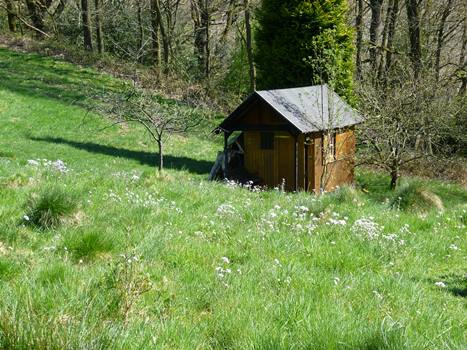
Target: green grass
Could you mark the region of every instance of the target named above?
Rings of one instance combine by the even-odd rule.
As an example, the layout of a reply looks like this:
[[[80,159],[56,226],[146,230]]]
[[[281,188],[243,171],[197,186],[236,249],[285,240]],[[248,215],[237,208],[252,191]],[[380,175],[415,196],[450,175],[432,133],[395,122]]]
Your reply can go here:
[[[166,172],[156,175],[154,147],[142,129],[133,126],[104,128],[110,124],[103,118],[86,112],[87,93],[104,88],[118,90],[119,82],[95,71],[40,56],[15,53],[0,49],[0,242],[0,349],[412,349],[465,349],[466,248],[466,191],[455,184],[416,180],[443,200],[445,212],[400,210],[390,205],[398,194],[388,190],[388,177],[360,170],[357,189],[344,188],[339,192],[317,198],[306,193],[286,194],[276,191],[253,192],[205,180],[221,142],[202,130],[192,137],[174,137],[167,146]],[[24,223],[27,201],[41,188],[58,188],[77,200],[75,211],[58,226],[41,229]],[[38,166],[27,161],[41,159],[65,161],[69,171],[62,173],[42,160]]]

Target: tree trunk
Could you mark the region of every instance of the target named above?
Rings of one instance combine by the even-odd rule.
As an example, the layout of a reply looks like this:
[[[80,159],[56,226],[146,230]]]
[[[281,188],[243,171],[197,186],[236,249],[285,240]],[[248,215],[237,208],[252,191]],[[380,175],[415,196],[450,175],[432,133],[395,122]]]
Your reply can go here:
[[[163,145],[162,140],[157,140],[158,148],[159,152],[158,157],[159,155],[158,162],[158,169],[160,173],[163,169],[164,164],[163,155]]]
[[[206,60],[205,64],[204,71],[206,77],[209,77],[210,73],[210,19],[209,4],[209,0],[205,0],[205,9],[203,12],[202,21],[204,24],[205,32],[206,44]]]
[[[408,22],[408,27],[410,42],[410,57],[412,62],[415,80],[418,80],[422,66],[421,42],[420,35],[420,27],[419,6],[419,2],[416,0],[406,0],[406,6]]]
[[[463,30],[461,48],[461,53],[459,59],[459,69],[465,70],[466,65],[465,58],[467,46],[467,19],[465,18],[464,17],[463,24]],[[463,96],[466,94],[467,88],[467,77],[465,73],[464,73],[461,78],[461,85],[459,89],[458,94],[459,96]]]
[[[167,73],[168,71],[169,60],[170,54],[170,44],[167,30],[164,25],[162,18],[162,15],[160,5],[160,1],[158,0],[153,0],[154,9],[156,13],[156,15],[159,20],[158,19],[159,28],[161,36],[163,48],[163,52],[164,72]]]
[[[390,20],[388,30],[387,46],[386,53],[386,58],[385,69],[386,73],[388,73],[391,67],[392,61],[392,55],[393,45],[396,28],[397,19],[399,10],[399,0],[393,0],[390,16]]]
[[[357,78],[359,81],[362,77],[362,55],[363,33],[363,0],[357,0],[357,16],[355,19],[355,25],[357,32],[357,43],[356,41],[357,50],[355,59],[357,68]]]
[[[199,69],[205,76],[209,75],[210,68],[209,47],[209,15],[208,0],[192,0],[191,4],[192,16],[194,23],[194,39],[195,53],[198,58],[198,65]]]
[[[227,36],[234,22],[236,21],[237,17],[237,1],[239,0],[228,0],[229,5],[227,10],[225,13],[225,24],[224,28],[222,32],[221,41],[224,45],[226,42]]]
[[[137,11],[138,31],[138,50],[137,59],[141,64],[144,60],[143,51],[144,37],[144,33],[142,17],[142,9],[141,0],[137,0]]]
[[[399,173],[397,169],[395,169],[391,171],[391,179],[390,186],[391,190],[395,190],[397,186],[397,184],[399,177]]]
[[[247,55],[249,67],[250,87],[250,91],[252,92],[256,90],[256,78],[254,62],[253,58],[252,39],[252,33],[250,19],[250,9],[249,0],[245,0],[245,18],[246,40],[246,45]]]
[[[152,35],[151,33],[152,39],[152,54],[153,64],[156,66],[160,66],[160,52],[159,33],[160,23],[159,25],[160,19],[159,12],[156,8],[158,4],[156,0],[151,0],[151,19]]]
[[[59,17],[60,17],[64,10],[67,2],[69,0],[60,0],[58,5],[53,14],[53,16],[55,19]]]
[[[29,16],[33,25],[37,30],[36,31],[36,38],[39,39],[43,39],[44,37],[45,27],[43,15],[41,7],[43,5],[34,0],[26,0],[26,4],[29,14]]]
[[[7,13],[8,21],[8,25],[10,32],[16,32],[17,28],[17,26],[16,19],[17,21],[16,13],[12,0],[5,0],[6,4]]]
[[[357,78],[359,81],[362,77],[362,61],[361,57],[363,38],[363,12],[364,0],[356,0],[358,1],[356,21],[355,23],[357,35],[356,42],[356,72]]]
[[[453,0],[448,0],[446,5],[442,12],[440,20],[437,31],[437,45],[435,53],[435,68],[436,80],[439,81],[440,73],[440,68],[441,54],[444,43],[444,34],[446,22],[449,15],[451,11],[452,3]]]
[[[369,51],[370,55],[370,63],[374,73],[377,68],[377,41],[379,32],[379,28],[381,23],[381,12],[383,0],[370,0],[371,15],[370,32],[370,47]]]
[[[380,55],[380,59],[378,67],[378,71],[377,78],[378,82],[381,81],[384,71],[385,64],[384,60],[385,56],[384,54],[387,49],[388,32],[389,28],[390,21],[393,4],[394,0],[389,0],[387,6],[386,10],[386,14],[383,28],[381,44]]]
[[[81,9],[83,25],[83,38],[84,46],[85,50],[89,51],[93,51],[92,42],[91,25],[90,12],[88,0],[81,0]]]
[[[96,36],[98,53],[101,54],[104,52],[104,41],[102,25],[102,0],[95,0],[95,8],[96,14],[95,12],[96,32]]]

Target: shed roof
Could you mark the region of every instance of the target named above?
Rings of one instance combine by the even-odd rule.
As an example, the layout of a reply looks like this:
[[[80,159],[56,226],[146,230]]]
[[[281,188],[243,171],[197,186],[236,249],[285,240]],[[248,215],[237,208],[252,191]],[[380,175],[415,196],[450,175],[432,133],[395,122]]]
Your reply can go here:
[[[235,129],[236,120],[245,114],[254,103],[255,101],[262,100],[268,104],[300,132],[305,133],[341,128],[361,123],[364,118],[326,85],[317,85],[304,87],[284,89],[256,91],[249,96],[245,101],[220,124],[219,129],[226,130],[231,130]]]

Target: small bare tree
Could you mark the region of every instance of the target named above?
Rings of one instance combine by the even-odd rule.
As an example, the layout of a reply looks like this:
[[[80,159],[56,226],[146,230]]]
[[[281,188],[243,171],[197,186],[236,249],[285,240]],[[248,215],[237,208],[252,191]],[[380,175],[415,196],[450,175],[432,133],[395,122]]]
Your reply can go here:
[[[151,92],[147,90],[131,87],[123,94],[107,94],[100,96],[102,103],[96,108],[100,111],[108,115],[114,120],[114,124],[134,122],[143,126],[157,145],[159,155],[157,165],[159,171],[162,171],[164,164],[164,146],[166,141],[174,134],[183,134],[196,127],[201,123],[201,117],[199,111],[190,107],[171,101],[162,102],[160,97],[156,96]]]
[[[360,109],[365,113],[365,120],[359,129],[359,139],[362,144],[359,152],[363,164],[370,164],[388,172],[391,178],[390,187],[395,190],[403,166],[415,160],[432,156],[434,147],[438,154],[446,151],[445,139],[450,136],[457,112],[458,104],[444,96],[439,96],[437,91],[433,89],[434,82],[425,77],[424,81],[420,79],[416,81],[403,77],[397,81],[393,81],[384,92],[370,84],[360,86],[359,91]],[[425,139],[427,147],[415,147],[420,138]]]

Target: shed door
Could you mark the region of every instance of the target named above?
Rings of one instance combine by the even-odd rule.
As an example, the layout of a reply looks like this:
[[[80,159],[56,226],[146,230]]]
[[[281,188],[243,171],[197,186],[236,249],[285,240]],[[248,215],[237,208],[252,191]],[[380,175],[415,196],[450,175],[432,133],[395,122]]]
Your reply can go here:
[[[294,148],[295,140],[290,134],[286,133],[276,133],[275,138],[275,160],[276,165],[275,167],[277,171],[276,174],[276,184],[280,186],[285,180],[285,189],[289,191],[294,190],[295,186],[295,162],[294,158],[295,156]]]

